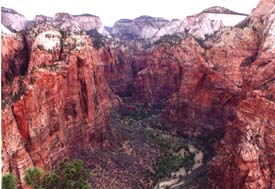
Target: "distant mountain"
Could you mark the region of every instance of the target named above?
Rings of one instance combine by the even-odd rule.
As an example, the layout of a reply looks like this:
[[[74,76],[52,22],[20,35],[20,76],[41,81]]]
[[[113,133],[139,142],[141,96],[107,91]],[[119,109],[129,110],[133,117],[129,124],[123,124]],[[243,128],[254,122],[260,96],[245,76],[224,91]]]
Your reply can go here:
[[[158,40],[161,36],[167,35],[171,35],[177,33],[181,33],[190,34],[199,39],[205,39],[205,37],[211,35],[225,26],[233,26],[237,24],[246,18],[248,14],[238,13],[225,8],[216,6],[207,9],[198,14],[192,15],[194,16],[189,16],[183,20],[175,19],[171,21],[161,18],[156,18],[149,16],[141,16],[132,20],[130,19],[122,19],[116,22],[113,27],[110,33],[115,37],[119,38],[119,39],[128,41],[131,40],[138,40],[145,39],[149,40],[154,41]]]

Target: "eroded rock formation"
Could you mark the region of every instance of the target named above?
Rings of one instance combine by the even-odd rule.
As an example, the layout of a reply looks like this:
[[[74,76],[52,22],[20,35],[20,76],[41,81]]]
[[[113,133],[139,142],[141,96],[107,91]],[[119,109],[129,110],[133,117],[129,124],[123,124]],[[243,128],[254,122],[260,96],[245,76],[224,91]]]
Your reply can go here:
[[[122,19],[116,22],[113,27],[111,31],[112,35],[122,40],[128,41],[135,40],[142,40],[146,39],[147,43],[152,42],[158,40],[162,36],[166,35],[170,35],[178,33],[184,33],[189,34],[195,37],[195,38],[203,40],[209,36],[213,34],[225,26],[233,26],[243,20],[247,15],[228,10],[222,7],[212,7],[205,10],[198,14],[191,16],[189,16],[182,20],[175,19],[170,21],[166,20],[162,18],[156,18],[148,16],[142,16],[137,18],[133,20],[127,19]]]
[[[26,18],[24,16],[12,9],[1,7],[1,23],[7,27],[9,29],[16,32],[23,31],[25,29],[27,22]]]
[[[217,136],[222,139],[214,144],[216,152],[209,166],[209,188],[234,188],[238,189],[275,188],[275,182],[275,140],[275,45],[275,4],[274,0],[262,0],[248,17],[221,7],[212,7],[196,15],[190,16],[183,20],[168,21],[164,19],[145,16],[132,20],[119,20],[111,30],[114,39],[104,30],[98,17],[90,15],[73,16],[66,13],[59,13],[54,18],[39,16],[26,24],[12,25],[10,21],[3,22],[2,31],[2,108],[3,172],[14,172],[21,180],[26,168],[35,165],[50,169],[65,156],[75,157],[82,151],[91,152],[109,145],[108,135],[112,135],[109,125],[109,109],[118,105],[121,101],[116,95],[123,97],[131,97],[132,101],[145,104],[148,110],[155,104],[162,102],[165,106],[161,113],[161,117],[170,124],[165,130],[189,137],[206,137],[208,141]],[[93,39],[92,29],[110,39],[100,43],[96,51],[93,47],[97,39]],[[96,177],[99,183],[105,182],[100,178]],[[16,12],[4,10],[5,14]],[[24,34],[13,32],[24,30]],[[90,36],[86,35],[85,30]]]
[[[257,56],[244,65],[243,72],[243,76],[244,84],[242,89],[245,96],[238,101],[236,113],[236,117],[232,122],[228,122],[226,129],[225,136],[222,140],[217,151],[217,155],[213,158],[210,171],[210,187],[213,188],[273,188],[275,187],[274,162],[274,125],[275,106],[274,95],[275,90],[274,77],[274,64],[274,43],[272,43],[274,36],[274,32],[273,28],[274,22],[274,1],[261,1],[250,17],[251,21],[251,26],[257,31],[260,36],[261,40]],[[223,170],[223,174],[220,174],[220,170]]]
[[[108,126],[109,108],[118,103],[118,99],[111,90],[106,81],[104,74],[104,66],[92,45],[91,37],[74,30],[69,30],[75,26],[73,23],[65,28],[55,26],[50,22],[45,25],[38,23],[30,25],[26,34],[27,41],[17,39],[21,35],[12,33],[8,35],[3,34],[2,49],[2,71],[11,72],[15,69],[12,80],[10,81],[12,86],[9,94],[4,92],[7,102],[2,110],[3,172],[12,172],[16,174],[21,182],[26,168],[35,165],[51,170],[60,160],[66,156],[71,157],[76,156],[82,151],[93,151],[108,146],[108,141],[107,139],[109,132]],[[29,52],[29,60],[27,69],[27,73],[23,73],[19,78],[17,67],[20,71],[21,61],[15,57],[23,57],[25,46],[28,46]],[[5,86],[9,78],[3,78],[2,82]],[[61,31],[68,31],[65,36]],[[16,62],[10,66],[12,60]]]

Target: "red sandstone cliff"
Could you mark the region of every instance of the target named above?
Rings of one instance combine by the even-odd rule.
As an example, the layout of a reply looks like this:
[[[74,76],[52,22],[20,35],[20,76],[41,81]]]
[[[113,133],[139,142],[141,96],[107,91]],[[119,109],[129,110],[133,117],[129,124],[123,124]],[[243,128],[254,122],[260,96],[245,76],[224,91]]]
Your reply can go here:
[[[112,92],[107,84],[104,74],[104,67],[92,45],[91,39],[87,36],[77,32],[72,32],[62,36],[59,28],[52,25],[48,28],[37,23],[30,27],[27,34],[29,53],[29,60],[27,73],[23,74],[20,79],[15,69],[12,81],[11,93],[4,93],[7,102],[2,110],[2,136],[3,146],[2,150],[3,172],[14,172],[22,182],[25,169],[33,165],[51,169],[59,161],[66,156],[70,157],[75,156],[82,151],[92,151],[108,146],[108,112],[109,108],[118,102],[117,97]],[[8,35],[4,36],[2,43],[2,72],[12,72],[15,66],[11,65],[11,59],[15,60],[13,64],[20,66],[22,61],[15,58],[25,56],[21,51],[26,44],[23,40],[16,40],[15,34]],[[5,76],[2,80],[2,85],[8,85]]]
[[[209,188],[274,188],[274,126],[275,109],[274,98],[275,94],[274,75],[274,1],[261,1],[257,8],[252,12],[251,16],[235,27],[223,29],[203,42],[198,42],[191,37],[187,37],[179,44],[174,46],[166,43],[150,49],[145,53],[147,65],[144,69],[137,73],[133,86],[133,96],[136,100],[147,103],[155,103],[162,99],[169,99],[163,114],[170,122],[175,124],[177,129],[180,133],[195,136],[203,134],[214,134],[225,129],[225,135],[220,144],[210,166],[209,183]]]
[[[248,188],[252,189],[261,188],[275,188],[275,177],[274,173],[275,169],[275,150],[274,146],[275,142],[274,138],[275,134],[275,102],[274,98],[275,90],[275,85],[274,81],[275,77],[274,34],[275,2],[262,0],[250,16],[250,26],[256,30],[261,39],[261,43],[259,48],[258,55],[243,68],[243,76],[244,84],[242,89],[245,96],[238,101],[236,112],[236,118],[227,124],[224,138],[221,141],[216,154],[212,161],[209,176],[210,188]]]
[[[224,127],[224,121],[228,118],[232,116],[237,97],[242,93],[241,87],[243,83],[242,79],[241,68],[248,60],[253,59],[258,50],[259,42],[258,35],[249,28],[242,29],[238,28],[225,28],[215,35],[216,36],[201,44],[190,36],[184,38],[182,42],[176,45],[172,45],[168,43],[164,43],[152,48],[145,54],[147,65],[144,69],[137,73],[133,86],[133,99],[147,103],[156,103],[160,100],[165,99],[169,99],[163,114],[170,122],[176,124],[181,132],[186,134],[191,130],[191,135],[197,135],[205,131],[207,132],[216,131],[215,129]]]
[[[106,46],[96,51],[92,47],[91,39],[81,31],[80,25],[64,17],[65,23],[55,22],[51,19],[46,22],[37,21],[29,24],[25,35],[11,33],[2,35],[2,81],[4,100],[2,113],[3,165],[3,172],[13,171],[21,180],[26,167],[37,165],[50,169],[65,156],[76,156],[81,150],[91,151],[108,145],[108,109],[117,104],[118,100],[114,93],[123,96],[131,96],[134,101],[145,103],[149,106],[162,100],[166,103],[162,115],[174,127],[167,130],[175,130],[181,135],[195,136],[206,135],[211,137],[219,133],[225,133],[223,139],[216,145],[216,154],[211,162],[209,170],[209,188],[234,188],[238,189],[275,188],[275,175],[275,144],[275,55],[275,13],[274,0],[262,0],[249,17],[235,27],[224,27],[203,41],[188,35],[178,42],[167,42],[155,43],[149,49],[114,48]]]

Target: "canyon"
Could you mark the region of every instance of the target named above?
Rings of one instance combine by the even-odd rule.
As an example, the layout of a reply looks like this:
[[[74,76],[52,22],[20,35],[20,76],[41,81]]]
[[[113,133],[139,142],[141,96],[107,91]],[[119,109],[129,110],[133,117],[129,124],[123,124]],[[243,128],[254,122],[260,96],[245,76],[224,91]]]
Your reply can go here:
[[[259,4],[249,15],[235,12],[222,7],[212,7],[182,20],[168,20],[144,15],[132,20],[122,19],[116,22],[112,28],[104,28],[99,17],[91,14],[73,15],[66,13],[58,13],[53,17],[37,15],[31,22],[14,10],[2,7],[1,46],[2,126],[2,174],[11,173],[15,175],[19,182],[17,187],[26,188],[23,179],[26,169],[37,166],[49,171],[53,170],[63,158],[82,159],[91,171],[91,181],[95,188],[165,188],[165,183],[175,182],[167,188],[248,189],[275,188],[275,0],[260,0]],[[183,172],[182,176],[174,176]],[[173,164],[172,168],[167,163]]]

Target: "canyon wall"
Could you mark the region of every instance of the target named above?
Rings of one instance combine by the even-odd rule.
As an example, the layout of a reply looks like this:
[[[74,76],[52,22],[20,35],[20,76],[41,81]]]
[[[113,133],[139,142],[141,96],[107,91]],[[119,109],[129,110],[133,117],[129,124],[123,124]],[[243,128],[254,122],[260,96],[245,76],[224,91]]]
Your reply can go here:
[[[150,106],[150,104],[157,103],[161,100],[168,100],[162,114],[173,126],[170,130],[174,130],[181,134],[189,136],[199,136],[204,135],[208,136],[209,140],[220,133],[220,137],[224,136],[222,140],[216,144],[216,155],[211,162],[209,174],[209,188],[274,188],[274,118],[274,72],[274,1],[268,0],[263,0],[251,14],[233,27],[222,27],[205,38],[187,34],[181,42],[169,40],[150,46],[144,53],[146,63],[144,68],[138,72],[133,80],[133,91],[132,96],[134,100],[145,103]],[[209,10],[213,15],[213,8]]]
[[[197,137],[206,136],[210,140],[218,135],[222,140],[215,143],[215,155],[210,163],[208,177],[209,188],[234,188],[238,189],[275,188],[275,151],[274,147],[275,121],[275,0],[262,0],[249,16],[218,7],[213,7],[183,20],[168,21],[164,19],[145,16],[132,20],[119,20],[111,31],[113,38],[104,30],[98,17],[91,15],[74,16],[64,13],[59,13],[53,18],[38,16],[32,21],[25,21],[23,16],[11,10],[3,9],[2,42],[2,149],[3,172],[14,172],[21,181],[26,168],[35,165],[51,170],[64,156],[76,157],[83,151],[92,152],[109,146],[108,136],[112,135],[109,125],[109,109],[122,104],[119,97],[131,97],[132,101],[145,104],[147,108],[164,101],[164,108],[161,113],[161,117],[168,122],[166,130],[188,137]],[[93,37],[85,35],[94,29],[110,41],[96,50]],[[12,17],[20,17],[20,23],[12,24]],[[111,45],[118,42],[121,46]]]
[[[275,2],[263,0],[252,13],[250,17],[250,26],[252,26],[261,39],[257,56],[242,67],[244,83],[242,89],[243,95],[238,102],[236,108],[236,118],[227,124],[225,134],[217,149],[216,155],[212,160],[209,177],[210,188],[248,188],[252,189],[261,188],[275,188],[274,164],[275,154],[274,144],[275,124],[275,101],[274,97],[275,91],[275,85],[274,81],[275,75],[274,36]]]
[[[93,151],[107,147],[109,143],[108,139],[109,131],[109,109],[119,103],[119,99],[112,91],[106,81],[104,73],[104,66],[92,44],[91,38],[80,31],[79,25],[68,19],[65,25],[57,26],[52,22],[37,22],[29,24],[24,34],[24,41],[21,34],[9,32],[2,34],[2,73],[11,73],[2,78],[2,85],[8,89],[1,91],[6,103],[2,105],[2,147],[3,173],[12,172],[22,181],[25,169],[34,165],[50,170],[61,160],[65,157],[76,157],[83,151]],[[26,69],[24,73],[19,72],[22,65]]]

